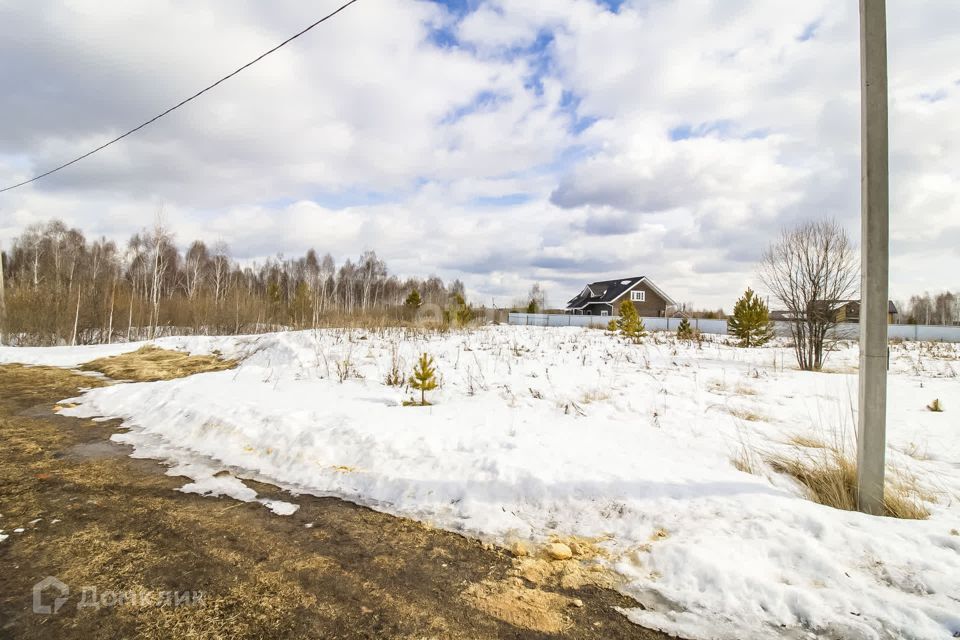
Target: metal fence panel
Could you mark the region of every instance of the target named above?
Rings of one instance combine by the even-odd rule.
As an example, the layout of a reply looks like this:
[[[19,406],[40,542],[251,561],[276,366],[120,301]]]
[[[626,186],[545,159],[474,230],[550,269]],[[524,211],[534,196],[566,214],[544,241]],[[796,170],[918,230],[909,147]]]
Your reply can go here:
[[[562,326],[593,327],[606,328],[611,320],[617,320],[618,316],[595,316],[560,314],[543,314],[509,313],[507,322],[512,325],[553,327]],[[888,335],[892,339],[936,341],[945,342],[960,342],[960,326],[904,325],[888,325]],[[727,335],[727,320],[700,319],[694,318],[689,320],[693,327],[706,334]],[[681,320],[677,318],[660,318],[646,317],[642,319],[647,331],[675,331]],[[843,339],[857,340],[859,336],[859,325],[854,323],[838,325],[834,330],[834,336]],[[775,335],[790,337],[790,322],[774,322]]]

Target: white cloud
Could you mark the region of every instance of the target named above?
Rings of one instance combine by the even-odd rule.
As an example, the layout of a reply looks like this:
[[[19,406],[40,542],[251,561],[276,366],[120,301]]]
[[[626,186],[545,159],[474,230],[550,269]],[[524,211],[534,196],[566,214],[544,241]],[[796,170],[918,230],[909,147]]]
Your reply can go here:
[[[490,0],[459,16],[430,1],[380,0],[355,6],[207,95],[119,144],[34,186],[0,195],[0,240],[7,241],[31,221],[58,215],[93,234],[124,236],[149,222],[161,203],[181,239],[223,237],[243,258],[315,248],[344,258],[373,247],[399,272],[461,277],[475,295],[507,301],[541,278],[557,304],[570,297],[584,280],[629,273],[650,275],[677,299],[726,308],[752,279],[753,261],[773,230],[807,217],[836,216],[858,235],[859,161],[858,20],[855,3],[703,0],[625,2],[616,13],[591,0]],[[1,118],[10,125],[0,130],[0,178],[8,184],[78,154],[198,89],[335,7],[335,2],[299,3],[140,1],[113,5],[90,1],[24,3],[0,0]],[[960,102],[960,26],[952,0],[889,1],[891,97],[892,289],[901,298],[917,290],[960,286],[952,275],[960,265],[960,123],[955,116]]]

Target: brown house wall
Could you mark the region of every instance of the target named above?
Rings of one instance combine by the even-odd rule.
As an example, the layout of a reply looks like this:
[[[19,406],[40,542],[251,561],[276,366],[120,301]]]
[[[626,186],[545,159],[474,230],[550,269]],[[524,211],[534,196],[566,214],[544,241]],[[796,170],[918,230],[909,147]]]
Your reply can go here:
[[[632,302],[640,317],[664,317],[667,305],[666,301],[642,282],[629,291],[645,291],[645,302]],[[632,293],[628,292],[615,304],[616,314],[620,315],[620,305],[624,303],[631,303],[630,297]]]

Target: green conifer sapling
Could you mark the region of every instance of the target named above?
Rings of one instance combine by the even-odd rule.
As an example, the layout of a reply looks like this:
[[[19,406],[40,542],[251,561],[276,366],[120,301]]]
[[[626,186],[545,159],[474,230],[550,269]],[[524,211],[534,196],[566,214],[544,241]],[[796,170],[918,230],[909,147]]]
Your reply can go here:
[[[639,342],[642,337],[646,335],[645,328],[633,303],[628,300],[620,304],[620,314],[617,325],[623,336],[628,338],[635,342]]]
[[[407,297],[404,304],[409,308],[413,309],[417,309],[421,306],[422,302],[421,297],[417,289],[413,289]]]
[[[435,389],[437,385],[433,358],[424,352],[419,359],[409,380],[409,384],[413,388],[421,391],[421,398],[420,405],[424,406],[428,404],[425,398],[425,392]]]
[[[728,321],[728,330],[740,339],[741,346],[750,347],[763,345],[773,337],[773,326],[769,318],[769,311],[767,306],[761,298],[757,296],[752,289],[748,288],[744,294],[737,302],[734,308],[733,315]]]

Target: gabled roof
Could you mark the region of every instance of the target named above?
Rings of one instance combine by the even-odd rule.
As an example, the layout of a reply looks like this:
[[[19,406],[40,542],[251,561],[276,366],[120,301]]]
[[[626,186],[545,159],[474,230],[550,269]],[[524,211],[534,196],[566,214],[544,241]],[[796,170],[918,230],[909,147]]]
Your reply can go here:
[[[580,293],[569,301],[567,305],[567,309],[579,309],[591,304],[611,304],[617,300],[642,281],[646,281],[646,284],[665,300],[668,305],[676,305],[673,300],[644,276],[637,276],[596,282],[588,284]]]

